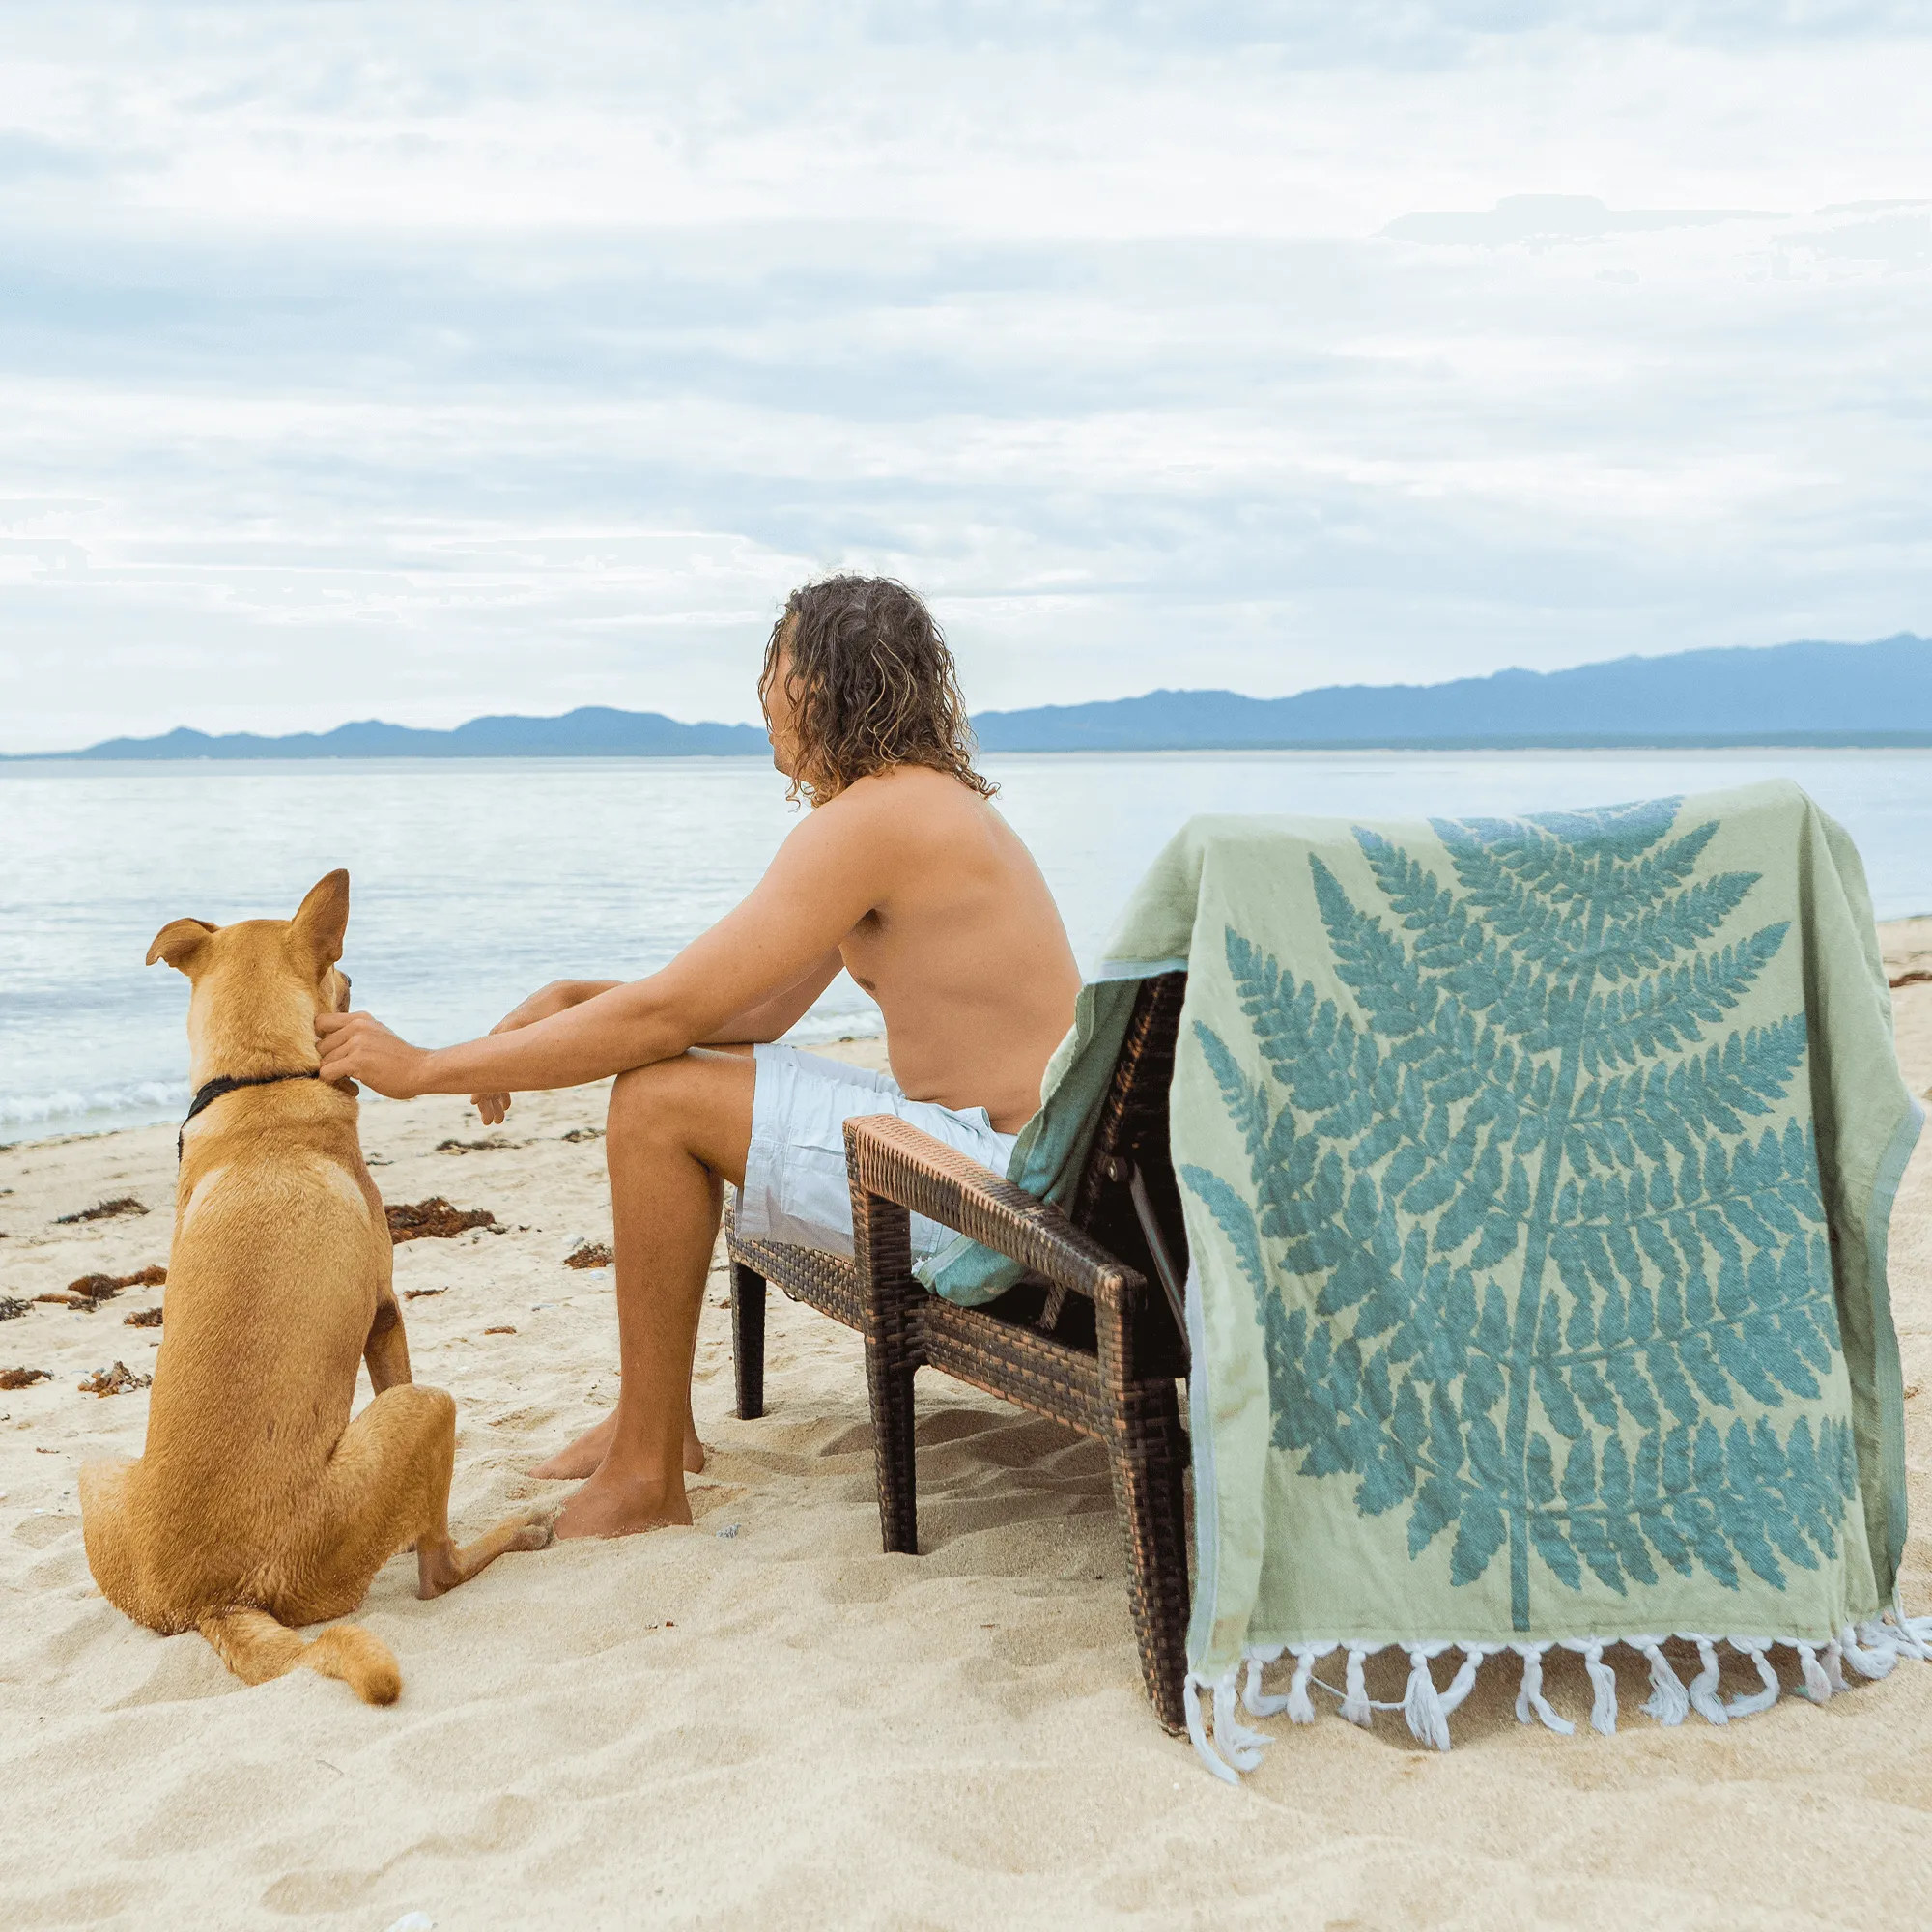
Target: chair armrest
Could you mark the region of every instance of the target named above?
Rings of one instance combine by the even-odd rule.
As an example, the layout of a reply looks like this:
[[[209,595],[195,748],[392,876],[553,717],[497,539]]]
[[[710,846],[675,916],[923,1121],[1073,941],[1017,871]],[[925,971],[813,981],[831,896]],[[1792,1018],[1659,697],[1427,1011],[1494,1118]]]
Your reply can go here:
[[[941,1224],[1010,1259],[1052,1283],[1129,1313],[1144,1290],[1143,1278],[1076,1228],[1060,1208],[1033,1196],[920,1129],[891,1115],[848,1119],[844,1128],[849,1172],[855,1193],[881,1199]]]

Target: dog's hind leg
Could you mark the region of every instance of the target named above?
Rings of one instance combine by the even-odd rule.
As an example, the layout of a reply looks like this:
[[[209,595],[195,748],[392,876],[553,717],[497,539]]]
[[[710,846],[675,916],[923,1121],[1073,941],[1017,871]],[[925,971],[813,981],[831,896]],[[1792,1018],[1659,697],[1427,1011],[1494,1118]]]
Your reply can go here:
[[[444,1533],[440,1540],[418,1541],[418,1596],[428,1600],[465,1583],[505,1552],[542,1550],[553,1543],[555,1508],[506,1518],[468,1545],[458,1546]]]
[[[380,1640],[354,1624],[338,1624],[307,1641],[262,1609],[237,1608],[202,1616],[197,1627],[230,1669],[247,1685],[260,1685],[302,1666],[348,1684],[364,1702],[381,1705],[393,1704],[401,1690],[401,1678],[394,1657]]]
[[[388,1388],[412,1383],[412,1378],[404,1325],[399,1305],[392,1289],[384,1283],[363,1351],[373,1390],[378,1396]]]
[[[418,1595],[431,1598],[458,1585],[507,1550],[541,1548],[552,1540],[548,1519],[526,1514],[504,1521],[467,1548],[459,1548],[448,1535],[447,1508],[455,1447],[455,1403],[445,1391],[412,1383],[390,1388],[376,1397],[346,1429],[323,1475],[317,1516],[306,1535],[300,1602],[275,1605],[293,1622],[344,1614],[361,1599],[377,1570],[395,1552],[414,1543],[418,1561]]]
[[[84,1547],[90,1572],[103,1596],[135,1621],[147,1623],[139,1583],[139,1566],[128,1525],[128,1484],[139,1464],[125,1458],[100,1459],[82,1465],[78,1478]]]
[[[551,1546],[555,1509],[527,1512],[503,1520],[469,1544],[458,1547],[448,1533],[447,1499],[454,1454],[454,1403],[450,1402],[442,1473],[435,1492],[438,1501],[435,1523],[419,1531],[415,1545],[418,1567],[418,1597],[428,1599],[440,1596],[471,1578],[500,1555],[514,1551],[534,1551]]]

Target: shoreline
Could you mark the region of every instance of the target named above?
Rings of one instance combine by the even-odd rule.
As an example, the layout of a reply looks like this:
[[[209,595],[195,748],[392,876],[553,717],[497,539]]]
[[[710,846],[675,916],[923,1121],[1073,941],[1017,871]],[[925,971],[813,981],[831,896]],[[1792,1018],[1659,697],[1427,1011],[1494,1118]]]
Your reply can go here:
[[[1882,954],[1889,979],[1910,971],[1932,971],[1932,913],[1877,923]],[[24,1148],[43,1148],[134,1132],[180,1120],[178,1111],[89,1127],[71,1128],[43,1136],[25,1131],[0,1141],[0,1156]],[[873,1041],[883,1047],[883,1030],[869,1034],[842,1034],[827,1041],[787,1037],[787,1042],[817,1053],[846,1047],[868,1049]],[[180,1112],[185,1110],[191,1094],[184,1081],[179,1101]]]
[[[0,1140],[0,1155],[22,1149],[55,1147],[72,1142],[91,1141],[163,1125],[177,1125],[193,1094],[184,1081],[177,1103],[165,1113],[144,1113],[141,1118],[128,1118],[95,1127],[72,1128],[46,1135],[25,1133]],[[821,1040],[786,1037],[786,1042],[808,1051],[844,1057],[836,1050],[847,1047],[868,1052],[874,1040],[883,1046],[884,1032],[868,1034],[842,1034]],[[367,1095],[376,1105],[414,1104],[386,1102],[379,1095]],[[559,1093],[591,1091],[587,1089],[554,1090]],[[590,1083],[600,1093],[607,1083]],[[456,1096],[425,1096],[448,1099]]]

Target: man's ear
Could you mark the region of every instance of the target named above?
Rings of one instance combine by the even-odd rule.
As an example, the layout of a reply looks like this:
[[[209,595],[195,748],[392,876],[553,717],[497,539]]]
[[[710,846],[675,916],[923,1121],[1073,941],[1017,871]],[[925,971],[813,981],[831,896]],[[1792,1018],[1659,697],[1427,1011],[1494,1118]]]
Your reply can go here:
[[[161,960],[184,973],[188,972],[191,960],[217,927],[207,922],[191,918],[181,918],[160,928],[149,950],[145,963],[150,966]]]
[[[318,974],[340,958],[349,912],[349,872],[339,867],[321,880],[309,891],[291,923],[291,934],[298,946],[311,956]]]

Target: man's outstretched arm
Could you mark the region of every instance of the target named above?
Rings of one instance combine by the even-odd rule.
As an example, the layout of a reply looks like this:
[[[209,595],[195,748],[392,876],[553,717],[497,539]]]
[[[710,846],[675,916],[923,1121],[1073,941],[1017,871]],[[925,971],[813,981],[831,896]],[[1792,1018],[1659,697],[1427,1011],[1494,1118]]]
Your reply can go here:
[[[820,971],[825,975],[805,1005],[836,973],[838,944],[880,899],[891,875],[895,838],[889,815],[864,808],[840,812],[837,799],[795,828],[750,896],[658,973],[637,981],[615,984],[529,1024],[443,1049],[421,1049],[402,1040],[366,1013],[320,1016],[317,1023],[326,1080],[356,1079],[394,1098],[432,1093],[494,1094],[579,1085],[675,1055],[697,1043],[727,1038],[733,1021],[794,1000]]]
[[[715,1034],[695,1044],[743,1044],[777,1040],[802,1018],[842,968],[842,957],[835,947],[798,980],[726,1019]],[[557,980],[548,983],[520,1004],[490,1031],[496,1035],[526,1027],[628,983],[618,980]]]
[[[766,1043],[776,1041],[796,1025],[842,969],[843,958],[836,947],[823,958],[814,962],[809,972],[798,980],[730,1017],[713,1033],[693,1044],[713,1045]]]
[[[841,954],[835,949],[797,982],[725,1021],[717,1031],[696,1045],[741,1045],[776,1041],[800,1020],[843,966]],[[501,1034],[535,1023],[626,983],[619,980],[554,980],[532,994],[491,1029],[492,1034]],[[512,1100],[509,1092],[473,1092],[469,1096],[485,1125],[496,1126],[505,1119]]]

